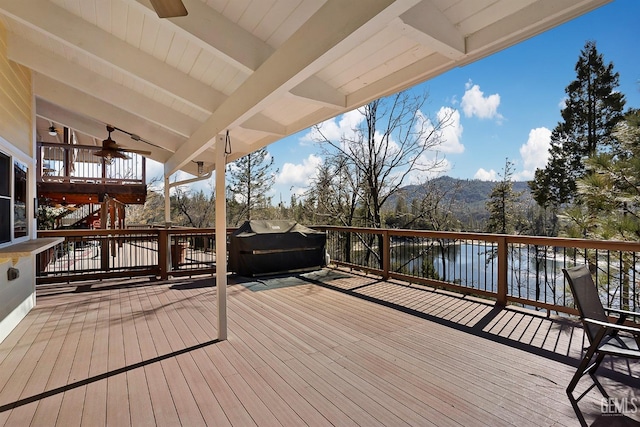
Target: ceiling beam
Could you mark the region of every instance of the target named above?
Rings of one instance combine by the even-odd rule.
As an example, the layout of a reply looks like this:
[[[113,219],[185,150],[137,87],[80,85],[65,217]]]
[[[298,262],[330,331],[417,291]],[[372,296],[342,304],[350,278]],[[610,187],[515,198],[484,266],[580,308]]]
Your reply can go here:
[[[184,138],[163,129],[149,122],[143,121],[137,116],[106,102],[38,73],[33,73],[34,91],[37,96],[66,110],[79,112],[106,124],[110,124],[135,134],[155,145],[166,146],[168,150],[162,150],[163,156],[157,158],[153,155],[148,157],[163,163],[167,160],[164,155],[167,151],[174,150],[184,142]],[[132,148],[147,149],[155,147],[143,143],[131,140],[127,145]],[[159,150],[150,150],[154,153],[160,153]],[[76,129],[75,124],[69,127]]]
[[[165,164],[165,175],[170,175],[215,142],[215,136],[234,124],[240,124],[260,111],[269,100],[281,96],[313,75],[329,63],[355,47],[389,22],[391,18],[415,5],[418,1],[404,0],[362,0],[358,2],[345,2],[341,0],[328,0],[317,12],[269,57],[258,70],[246,79],[243,83],[211,116]]]
[[[341,110],[345,108],[346,104],[346,97],[332,86],[325,82],[325,81],[314,75],[310,77],[298,85],[291,89],[290,93],[295,96],[327,107]]]
[[[201,125],[199,121],[156,102],[137,92],[118,84],[107,78],[77,65],[15,34],[9,32],[8,41],[8,57],[13,61],[60,82],[114,105],[143,119],[154,123],[180,135],[187,137]]]
[[[467,37],[467,48],[470,55],[467,62],[475,60],[520,42],[533,36],[577,17],[613,0],[539,0],[498,21]]]
[[[166,20],[187,35],[202,48],[214,54],[224,61],[248,75],[255,71],[273,52],[273,48],[260,39],[226,18],[200,0],[182,0],[188,12],[187,16],[175,18],[170,18]],[[157,15],[149,0],[136,0],[146,8],[146,12],[153,16]]]
[[[36,108],[37,116],[75,130],[92,138],[99,140],[103,139],[105,134],[105,124],[81,114],[64,109],[49,101],[36,96]]]
[[[21,0],[0,3],[0,8],[5,14],[35,30],[55,39],[72,48],[84,52],[108,66],[117,68],[128,75],[141,80],[205,113],[211,113],[225,98],[224,94],[174,68],[162,61],[142,51],[82,19],[49,1]]]
[[[276,136],[283,137],[287,134],[287,128],[283,125],[268,117],[262,114],[258,113],[248,119],[242,123],[241,127],[248,129],[271,134]]]
[[[347,109],[353,109],[379,98],[390,95],[414,86],[428,79],[438,75],[457,66],[457,63],[447,57],[433,53],[433,54],[394,72],[350,94],[347,98]]]
[[[182,0],[189,12],[187,16],[167,19],[175,26],[202,48],[214,54],[226,62],[248,75],[256,71],[263,62],[274,52],[273,48],[260,39],[229,20],[204,3],[200,0]],[[307,81],[301,83],[291,92],[296,96],[302,97],[328,106],[332,105],[343,108],[345,101],[344,96],[327,84],[312,77]],[[154,17],[156,13],[149,0],[135,0],[146,8],[146,12]]]
[[[430,0],[424,0],[406,12],[400,15],[399,19],[393,21],[393,25],[402,31],[406,36],[415,40],[425,46],[429,47],[447,57],[455,60],[463,57],[466,53],[464,36]]]

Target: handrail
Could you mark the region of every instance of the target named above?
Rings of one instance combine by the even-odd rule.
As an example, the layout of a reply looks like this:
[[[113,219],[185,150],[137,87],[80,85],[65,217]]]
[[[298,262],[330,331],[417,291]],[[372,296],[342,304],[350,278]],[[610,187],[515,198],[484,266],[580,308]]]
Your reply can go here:
[[[37,182],[62,183],[115,184],[146,184],[146,158],[138,153],[127,153],[128,159],[114,158],[109,161],[102,157],[97,157],[92,153],[99,151],[102,147],[68,144],[37,142],[37,157],[38,161],[37,176]]]
[[[381,275],[385,279],[393,278],[495,299],[498,305],[515,304],[551,311],[576,314],[572,296],[560,269],[581,263],[590,265],[601,290],[605,306],[620,308],[629,307],[636,312],[640,306],[640,242],[602,241],[568,238],[440,231],[328,226],[316,226],[312,228],[328,232],[328,251],[333,263]],[[370,236],[380,236],[381,244]]]
[[[215,229],[173,228],[134,228],[130,229],[74,229],[38,231],[38,237],[61,237],[65,239],[63,243],[37,256],[37,284],[56,283],[117,277],[154,276],[164,280],[171,276],[203,274],[212,274],[215,270]],[[233,232],[236,228],[228,228],[227,233]]]
[[[327,233],[327,251],[333,264],[377,274],[385,279],[396,279],[493,299],[500,305],[515,304],[549,312],[576,314],[571,293],[560,269],[579,264],[589,264],[600,289],[605,307],[640,310],[640,242],[604,241],[550,237],[503,235],[497,234],[327,226],[312,226]],[[153,275],[165,278],[171,275],[210,273],[215,272],[215,229],[173,228],[138,228],[132,229],[40,231],[38,237],[65,237],[65,243],[58,248],[55,256],[42,254],[37,283],[133,275]],[[236,229],[227,228],[227,235]]]

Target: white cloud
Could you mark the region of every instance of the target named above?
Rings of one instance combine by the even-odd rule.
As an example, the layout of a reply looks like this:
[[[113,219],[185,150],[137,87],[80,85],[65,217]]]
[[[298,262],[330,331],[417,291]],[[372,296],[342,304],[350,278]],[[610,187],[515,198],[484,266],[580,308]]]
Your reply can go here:
[[[460,114],[458,110],[448,107],[443,106],[437,113],[436,117],[441,126],[438,132],[439,145],[432,147],[432,150],[445,153],[462,153],[466,149],[460,141],[464,127],[460,123]],[[422,129],[424,137],[429,137],[433,131],[434,126],[429,117],[419,110],[416,113],[417,116],[416,129],[418,133]]]
[[[486,171],[484,168],[480,168],[474,175],[474,179],[477,179],[483,181],[496,181],[498,177],[497,173],[495,170],[491,169],[490,171]]]
[[[517,179],[522,180],[532,180],[536,169],[545,167],[549,157],[549,152],[551,137],[551,131],[544,127],[530,130],[527,142],[520,147],[520,154],[522,158],[523,171],[517,174]]]
[[[318,166],[322,163],[321,157],[311,154],[305,159],[303,159],[301,164],[286,163],[282,166],[281,171],[276,177],[276,184],[303,186],[308,186],[312,177],[317,173]]]
[[[441,151],[447,153],[460,153],[464,152],[465,148],[463,144],[460,141],[463,131],[463,127],[460,122],[460,115],[459,111],[448,107],[441,107],[437,114],[438,121],[446,120],[446,123],[440,132],[442,144],[437,148]]]
[[[317,142],[315,141],[326,139],[332,141],[340,141],[344,136],[348,137],[354,133],[354,129],[360,125],[364,119],[364,116],[356,109],[331,119],[325,121],[318,125],[323,136],[321,136],[314,126],[311,130],[300,138],[300,142],[303,144]]]
[[[473,85],[470,79],[465,86],[466,90],[463,96],[460,104],[466,117],[477,117],[481,119],[497,119],[499,122],[503,117],[497,111],[500,104],[500,94],[493,94],[485,97],[483,92],[480,89],[479,85]]]

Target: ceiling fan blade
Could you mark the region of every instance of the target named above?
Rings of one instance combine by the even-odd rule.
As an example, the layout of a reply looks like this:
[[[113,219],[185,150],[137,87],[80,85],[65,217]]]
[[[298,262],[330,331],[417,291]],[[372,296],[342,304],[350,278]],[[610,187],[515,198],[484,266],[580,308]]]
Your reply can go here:
[[[95,156],[101,157],[109,159],[117,158],[124,159],[129,159],[131,158],[127,156],[118,149],[103,149],[96,151],[92,154]]]
[[[144,155],[150,155],[151,153],[150,151],[131,149],[125,148],[123,147],[118,150],[120,150],[124,152],[133,153]]]
[[[160,18],[170,18],[175,17],[186,16],[188,12],[185,7],[181,0],[150,0],[151,3],[154,9]]]

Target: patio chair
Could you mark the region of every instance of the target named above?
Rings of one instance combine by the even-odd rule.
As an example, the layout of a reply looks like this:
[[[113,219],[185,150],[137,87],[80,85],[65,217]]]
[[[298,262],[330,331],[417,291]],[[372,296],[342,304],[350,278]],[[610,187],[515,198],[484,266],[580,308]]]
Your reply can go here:
[[[573,407],[582,425],[587,425],[577,404],[595,385],[606,399],[610,397],[596,377],[596,371],[606,355],[616,356],[631,359],[640,359],[640,328],[622,325],[628,317],[640,317],[640,313],[603,307],[596,287],[589,269],[586,265],[562,270],[569,284],[587,336],[590,344],[584,356],[566,390]],[[579,381],[585,374],[589,374],[594,383],[581,395],[576,400],[572,394]],[[617,315],[617,321],[612,324],[606,312]]]

